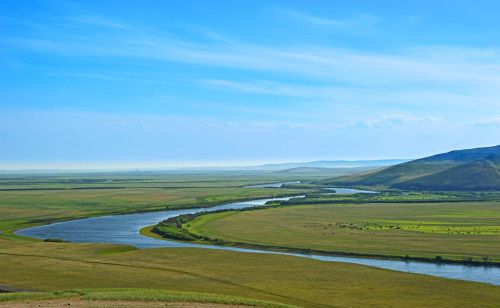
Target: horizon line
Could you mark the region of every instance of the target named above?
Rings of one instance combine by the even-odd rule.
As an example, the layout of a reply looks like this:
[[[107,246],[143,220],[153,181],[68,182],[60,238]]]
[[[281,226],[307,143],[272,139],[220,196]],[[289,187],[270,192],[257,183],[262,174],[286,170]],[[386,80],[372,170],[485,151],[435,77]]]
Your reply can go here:
[[[286,164],[300,164],[322,162],[330,162],[349,163],[377,161],[408,161],[417,158],[382,158],[378,159],[323,159],[313,160],[267,161],[245,162],[215,163],[151,163],[132,163],[114,164],[92,163],[88,164],[80,163],[11,163],[13,164],[6,163],[0,164],[0,172],[15,172],[32,171],[41,172],[45,171],[50,172],[83,171],[170,171],[224,169],[246,169],[254,167],[261,167]],[[340,166],[338,168],[347,168],[350,166]]]

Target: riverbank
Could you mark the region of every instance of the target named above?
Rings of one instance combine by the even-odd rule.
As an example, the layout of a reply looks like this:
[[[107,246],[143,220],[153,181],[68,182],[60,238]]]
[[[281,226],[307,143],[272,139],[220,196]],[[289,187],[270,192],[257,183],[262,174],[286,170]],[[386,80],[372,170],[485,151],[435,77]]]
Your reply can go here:
[[[471,229],[461,223],[458,230],[448,225],[456,217],[462,218],[480,211],[496,211],[492,204],[476,203],[462,205],[442,203],[437,206],[433,204],[425,204],[420,207],[410,204],[383,204],[315,206],[296,205],[292,206],[264,207],[240,210],[229,210],[207,213],[202,212],[177,218],[172,217],[157,225],[150,233],[156,233],[167,238],[177,240],[189,240],[193,243],[306,254],[370,258],[389,260],[416,261],[440,264],[454,264],[492,266],[500,266],[495,248],[489,244],[499,240],[498,227],[491,227],[488,217],[486,226],[482,227],[480,218],[470,220]],[[435,212],[442,218],[444,227],[437,226],[435,218],[431,221],[432,225],[428,226],[422,215]],[[423,244],[432,252],[431,256],[419,252]],[[416,216],[417,223],[413,224],[402,214]],[[366,250],[376,248],[387,253],[382,253],[371,251],[359,251],[359,247]],[[344,247],[357,249],[327,249],[319,247],[342,247],[342,242]],[[390,216],[396,216],[400,220],[388,223]],[[450,222],[444,222],[445,212],[451,218]],[[358,239],[360,243],[371,241],[370,245],[359,246]],[[406,240],[411,242],[405,246],[396,246],[400,242],[404,244]],[[379,224],[378,215],[384,219],[385,224]],[[489,251],[489,257],[484,256],[484,251]],[[298,240],[307,238],[306,243]],[[369,219],[361,214],[368,214]],[[287,245],[278,244],[285,241]],[[443,251],[451,252],[446,255]],[[474,252],[483,253],[475,255]],[[466,250],[463,245],[468,245]]]
[[[195,216],[207,210],[203,208],[187,210],[175,210],[136,214],[105,216],[84,219],[27,229],[19,231],[26,235],[41,238],[58,238],[72,242],[85,242],[123,244],[140,248],[175,247],[208,248],[222,250],[227,250],[250,253],[292,255],[304,258],[334,262],[345,262],[359,264],[405,272],[431,275],[441,277],[474,281],[500,285],[500,267],[483,267],[454,264],[439,264],[408,260],[403,261],[383,259],[356,257],[345,257],[305,253],[301,254],[297,253],[274,252],[262,249],[245,249],[232,246],[206,245],[189,242],[162,240],[143,236],[137,232],[142,227],[155,224],[159,221],[163,221],[184,215]],[[199,216],[203,218],[224,214],[230,217],[233,212],[226,210],[237,209],[249,209],[263,206],[269,201],[285,201],[290,198],[280,198],[276,199],[263,199],[239,202],[215,206],[210,211],[223,211],[217,214]],[[301,208],[301,206],[277,206],[267,205],[260,211],[248,210],[241,212],[250,215],[264,211],[270,211]],[[267,228],[260,228],[256,229],[252,227],[250,231],[254,234],[265,232]],[[267,232],[266,238],[271,239],[277,233]],[[310,213],[299,217],[315,217]],[[358,208],[359,205],[354,206],[350,205],[344,208]],[[313,214],[321,213],[321,209],[316,209]],[[224,231],[225,235],[233,233]],[[246,241],[238,241],[242,243],[249,243]],[[288,248],[302,248],[292,246]],[[241,226],[241,222],[235,225]],[[216,239],[221,237],[211,237]]]
[[[191,243],[205,245],[214,245],[224,247],[235,247],[256,250],[263,250],[273,252],[295,254],[314,255],[338,257],[343,257],[366,258],[381,260],[414,261],[436,264],[455,264],[473,266],[485,266],[500,267],[500,262],[492,261],[467,260],[439,258],[413,257],[408,255],[400,256],[395,255],[373,254],[351,252],[310,249],[306,249],[292,248],[284,246],[270,245],[255,244],[240,242],[230,242],[219,239],[211,239],[205,236],[192,235],[199,238],[189,242]],[[163,234],[155,232],[154,229],[155,225],[152,225],[141,228],[138,232],[142,235],[158,239],[183,242],[182,240],[172,237],[168,237],[168,234]]]
[[[99,212],[82,215],[58,218],[37,218],[26,221],[21,221],[17,222],[11,226],[5,227],[0,232],[0,236],[28,241],[37,241],[38,239],[31,237],[18,234],[17,231],[34,227],[57,223],[72,221],[88,218],[105,216],[122,215],[159,212],[173,210],[185,210],[197,208],[204,208],[208,209],[215,206],[229,204],[237,202],[242,202],[255,200],[255,197],[238,197],[232,198],[228,197],[223,202],[216,200],[199,203],[195,202],[187,204],[181,206],[173,204],[160,207],[142,209],[138,208],[123,210],[119,210],[107,212]],[[290,191],[279,192],[273,191],[270,193],[259,195],[259,199],[282,198],[290,197]],[[297,191],[295,196],[299,196],[307,191]],[[292,190],[294,193],[296,190]]]

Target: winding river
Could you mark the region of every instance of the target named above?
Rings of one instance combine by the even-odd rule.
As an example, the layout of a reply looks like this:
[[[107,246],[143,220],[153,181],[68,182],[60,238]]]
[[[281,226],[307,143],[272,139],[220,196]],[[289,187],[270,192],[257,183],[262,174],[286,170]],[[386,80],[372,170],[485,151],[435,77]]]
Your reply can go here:
[[[142,248],[175,247],[211,249],[216,249],[252,253],[275,254],[287,255],[331,262],[347,262],[398,271],[430,275],[440,277],[486,283],[500,286],[500,267],[463,265],[457,264],[438,264],[425,262],[409,261],[387,260],[356,257],[349,257],[331,256],[297,253],[290,253],[210,245],[206,245],[157,239],[140,235],[139,230],[143,227],[156,224],[168,218],[184,214],[225,209],[238,209],[265,205],[269,201],[288,200],[292,198],[299,198],[304,196],[294,196],[296,197],[272,198],[222,204],[209,208],[196,208],[132,214],[114,215],[88,218],[56,223],[19,230],[15,233],[20,235],[33,237],[41,239],[56,238],[73,242],[82,242],[124,244]],[[368,193],[372,192],[338,188],[331,188],[338,194]],[[256,186],[261,188],[270,187],[281,187],[284,183],[270,183]]]

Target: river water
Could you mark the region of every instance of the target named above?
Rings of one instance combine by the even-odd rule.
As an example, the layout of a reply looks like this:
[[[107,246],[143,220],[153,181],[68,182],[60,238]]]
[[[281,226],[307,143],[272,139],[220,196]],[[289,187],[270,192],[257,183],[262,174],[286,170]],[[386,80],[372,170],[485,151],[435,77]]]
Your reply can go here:
[[[211,249],[216,249],[252,253],[275,254],[289,255],[330,262],[343,262],[360,264],[397,271],[424,274],[441,277],[500,285],[500,267],[463,265],[457,264],[438,264],[426,262],[387,260],[356,257],[329,256],[298,253],[289,253],[221,246],[197,244],[158,239],[143,236],[138,232],[143,227],[156,224],[162,220],[184,214],[227,209],[239,209],[264,205],[269,201],[288,200],[292,198],[299,198],[304,196],[294,196],[296,197],[271,198],[223,204],[209,208],[198,208],[129,214],[104,216],[81,219],[56,223],[19,230],[15,234],[43,239],[55,238],[73,242],[125,244],[141,248],[176,247]],[[331,188],[339,194],[368,193],[372,192],[338,188]],[[261,187],[281,187],[284,183],[274,183],[258,186]]]

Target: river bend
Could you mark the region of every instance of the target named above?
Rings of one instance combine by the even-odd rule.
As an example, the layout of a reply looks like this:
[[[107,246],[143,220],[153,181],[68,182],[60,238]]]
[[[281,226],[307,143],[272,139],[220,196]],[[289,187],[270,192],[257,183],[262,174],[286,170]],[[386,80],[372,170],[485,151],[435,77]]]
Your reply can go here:
[[[426,262],[389,260],[355,257],[330,256],[298,253],[290,253],[222,246],[198,244],[158,239],[140,235],[139,230],[146,226],[153,225],[168,218],[184,214],[190,214],[205,211],[213,211],[227,209],[238,209],[261,206],[270,201],[288,200],[292,198],[299,198],[304,196],[291,197],[261,199],[223,204],[209,208],[198,208],[129,214],[94,217],[56,223],[18,230],[16,234],[42,239],[55,238],[73,242],[124,244],[140,248],[176,247],[210,249],[216,249],[252,253],[277,254],[294,256],[330,262],[346,262],[404,272],[423,274],[446,278],[480,282],[496,285],[500,285],[500,267],[453,264],[438,264]],[[371,192],[337,188],[331,189],[340,194],[365,193],[374,193]],[[269,187],[281,187],[283,183],[273,183],[257,186],[262,188]]]

